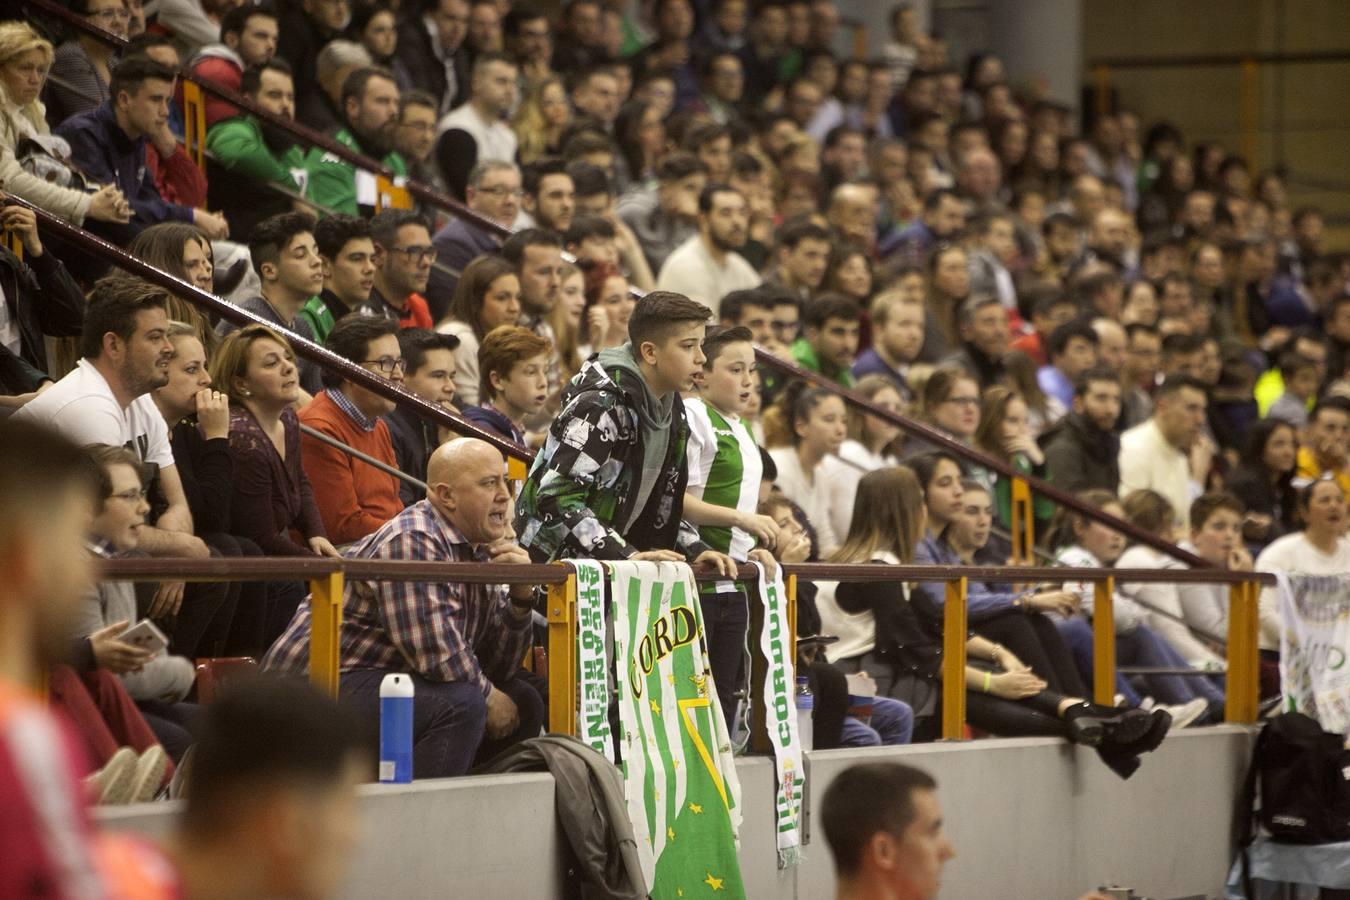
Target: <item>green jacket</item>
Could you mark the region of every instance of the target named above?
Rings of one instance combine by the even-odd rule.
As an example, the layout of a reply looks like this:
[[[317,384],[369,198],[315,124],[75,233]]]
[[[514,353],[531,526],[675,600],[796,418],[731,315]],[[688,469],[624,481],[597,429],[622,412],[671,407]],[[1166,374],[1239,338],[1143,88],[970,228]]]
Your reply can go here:
[[[371,173],[357,170],[355,166],[316,146],[310,150],[304,164],[309,173],[309,183],[304,196],[326,209],[351,215],[361,215],[363,206],[367,212],[373,211],[375,195],[375,176]],[[392,150],[381,162],[400,176],[407,177],[407,163],[399,153]],[[348,129],[342,128],[333,136],[336,141],[351,150],[369,156]]]
[[[221,121],[208,130],[207,146],[218,164],[236,174],[256,180],[277,184],[299,194],[303,189],[293,175],[291,170],[305,168],[304,154],[299,146],[293,145],[279,158],[266,145],[259,122],[251,116],[240,116]]]
[[[791,346],[790,351],[793,358],[801,367],[825,376],[846,388],[854,386],[854,379],[849,369],[845,368],[837,369],[827,369],[824,363],[819,358],[815,350],[805,338],[798,338]]]

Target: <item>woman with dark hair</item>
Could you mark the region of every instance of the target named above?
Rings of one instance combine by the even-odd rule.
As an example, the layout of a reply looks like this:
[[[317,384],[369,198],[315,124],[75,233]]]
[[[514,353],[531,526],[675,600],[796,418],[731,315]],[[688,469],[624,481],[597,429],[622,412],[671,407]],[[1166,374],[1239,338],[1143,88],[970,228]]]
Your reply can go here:
[[[1243,535],[1254,555],[1273,541],[1296,530],[1297,495],[1293,485],[1298,447],[1297,433],[1293,426],[1279,419],[1260,419],[1252,426],[1238,466],[1228,478],[1228,491],[1244,499],[1248,511],[1243,526]]]
[[[874,269],[870,255],[861,247],[850,242],[839,242],[832,245],[822,283],[822,291],[842,294],[854,300],[864,309],[869,309],[876,284]]]
[[[617,179],[619,189],[655,185],[656,169],[669,148],[667,132],[659,106],[635,98],[621,108],[615,121],[614,134],[621,153],[622,171]]]
[[[194,225],[182,222],[163,222],[149,227],[140,232],[127,247],[127,252],[141,260],[189,283],[206,292],[213,292],[214,259],[211,244],[203,232]],[[167,300],[166,311],[170,319],[192,326],[199,335],[208,356],[216,349],[219,339],[209,318],[195,306],[170,293]]]
[[[477,358],[479,345],[487,333],[499,326],[517,324],[520,314],[520,283],[515,268],[503,258],[496,256],[479,256],[466,266],[457,284],[446,317],[435,329],[439,332],[456,336],[460,342],[456,357],[455,385],[457,402],[463,406],[479,405],[480,376]]]
[[[374,64],[392,71],[401,93],[416,88],[412,76],[397,53],[398,35],[398,25],[395,8],[383,0],[359,0],[351,6],[351,16],[346,32],[347,38],[361,44],[371,56]]]
[[[785,439],[790,445],[773,448],[768,452],[778,469],[776,484],[783,494],[804,510],[817,536],[821,555],[834,552],[840,541],[834,528],[835,508],[842,500],[837,485],[837,470],[845,464],[834,458],[846,436],[846,410],[842,399],[830,389],[808,386],[802,381],[793,381],[785,390],[772,411],[766,429],[775,430],[780,441]]]
[[[961,304],[970,295],[971,285],[968,255],[960,244],[940,243],[931,251],[925,262],[926,286],[926,309],[928,313],[924,343],[920,357],[921,361],[935,362],[961,346],[957,323],[957,313]]]
[[[1045,457],[1031,430],[1028,405],[1019,393],[1008,387],[996,384],[985,391],[982,398],[980,421],[974,436],[974,445],[986,454],[1005,461],[1021,473],[1044,479],[1046,475]],[[997,518],[1004,528],[1011,528],[1013,513],[1012,480],[1002,475],[993,475]],[[1043,533],[1054,513],[1054,503],[1041,496],[1036,496],[1032,502],[1036,533]]]
[[[1171,721],[1166,713],[1096,706],[1076,696],[1055,691],[1009,649],[977,635],[967,640],[966,699],[969,722],[998,735],[1052,735],[1097,748],[1104,761],[1125,778],[1133,773],[1141,753],[1155,749],[1165,736]],[[877,682],[878,694],[904,700],[915,711],[915,739],[932,739],[937,736],[942,686],[942,614],[926,586],[908,592],[903,582],[879,580],[865,583],[841,583],[835,586],[832,605],[822,584],[822,616],[838,620],[835,611],[853,620],[845,626],[858,640],[837,643],[830,651],[831,661],[848,671],[865,671]],[[921,477],[903,466],[872,471],[860,482],[854,516],[845,542],[832,557],[833,562],[906,562],[915,557],[915,546],[924,527],[924,506],[920,499]]]

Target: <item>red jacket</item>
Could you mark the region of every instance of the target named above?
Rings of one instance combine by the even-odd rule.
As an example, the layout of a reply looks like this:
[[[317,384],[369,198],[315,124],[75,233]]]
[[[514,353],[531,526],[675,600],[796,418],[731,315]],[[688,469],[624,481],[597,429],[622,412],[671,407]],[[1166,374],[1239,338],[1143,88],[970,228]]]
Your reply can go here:
[[[303,433],[300,441],[302,465],[311,485],[327,535],[333,543],[341,545],[357,540],[377,530],[403,509],[398,480],[374,467]],[[331,399],[329,390],[324,390],[298,412],[302,423],[397,469],[398,464],[387,425],[381,418],[373,431],[365,431]]]
[[[168,202],[188,207],[205,209],[207,205],[208,182],[204,174],[188,156],[181,145],[177,146],[172,156],[166,158],[161,156],[153,143],[147,143],[146,166],[162,199]]]
[[[242,69],[231,60],[220,56],[209,56],[192,66],[190,72],[194,77],[212,82],[237,93],[240,91],[242,80]],[[238,115],[241,110],[203,90],[205,102],[205,121],[208,128],[222,120]]]

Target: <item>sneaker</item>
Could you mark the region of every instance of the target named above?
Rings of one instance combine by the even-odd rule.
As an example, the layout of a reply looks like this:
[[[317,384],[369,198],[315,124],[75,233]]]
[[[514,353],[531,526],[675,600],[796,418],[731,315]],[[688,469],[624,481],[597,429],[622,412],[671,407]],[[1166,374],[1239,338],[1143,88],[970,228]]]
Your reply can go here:
[[[130,748],[124,747],[118,749],[105,765],[86,779],[86,784],[90,785],[95,795],[95,805],[122,805],[130,802],[133,795],[138,758],[136,752]]]
[[[1159,704],[1156,708],[1164,710],[1170,714],[1172,718],[1171,730],[1179,730],[1193,724],[1205,714],[1209,708],[1208,701],[1202,697],[1197,697],[1186,703],[1175,705],[1163,705]]]
[[[175,772],[171,780],[168,791],[168,799],[175,800],[188,798],[189,782],[195,749],[195,744],[189,746],[176,765]]]
[[[163,784],[169,761],[168,756],[161,745],[155,744],[145,750],[138,759],[135,771],[132,796],[128,803],[143,803],[154,799]]]

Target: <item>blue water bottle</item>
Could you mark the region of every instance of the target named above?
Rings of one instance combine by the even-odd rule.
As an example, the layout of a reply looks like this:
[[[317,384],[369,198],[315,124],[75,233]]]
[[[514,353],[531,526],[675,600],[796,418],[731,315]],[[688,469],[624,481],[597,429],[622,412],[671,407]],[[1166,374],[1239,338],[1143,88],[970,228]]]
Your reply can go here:
[[[380,736],[379,781],[383,783],[410,783],[413,779],[413,717],[414,687],[409,675],[399,673],[386,675],[380,684]]]

